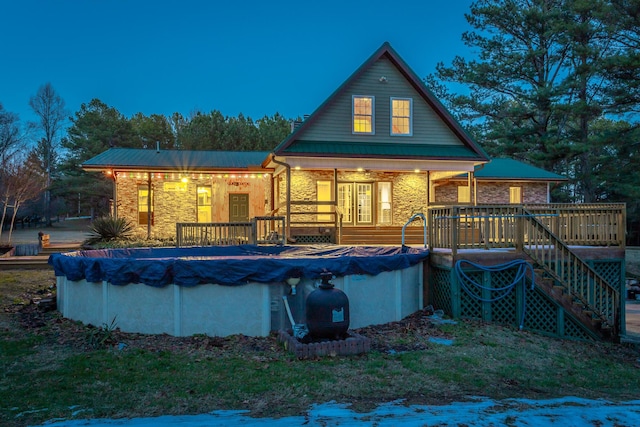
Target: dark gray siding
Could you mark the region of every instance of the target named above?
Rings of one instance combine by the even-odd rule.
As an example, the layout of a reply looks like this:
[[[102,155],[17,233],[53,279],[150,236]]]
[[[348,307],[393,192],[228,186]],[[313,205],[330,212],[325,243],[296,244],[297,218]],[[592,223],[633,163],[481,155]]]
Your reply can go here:
[[[387,58],[383,57],[374,64],[358,79],[352,82],[340,96],[335,97],[313,124],[302,135],[298,135],[298,139],[314,141],[348,141],[368,143],[382,142],[387,143],[399,142],[404,143],[451,145],[464,145],[422,98],[392,63]],[[375,97],[375,135],[352,135],[352,95],[370,95]],[[390,136],[390,101],[391,97],[413,98],[413,136]],[[386,84],[379,81],[382,75],[387,78]]]

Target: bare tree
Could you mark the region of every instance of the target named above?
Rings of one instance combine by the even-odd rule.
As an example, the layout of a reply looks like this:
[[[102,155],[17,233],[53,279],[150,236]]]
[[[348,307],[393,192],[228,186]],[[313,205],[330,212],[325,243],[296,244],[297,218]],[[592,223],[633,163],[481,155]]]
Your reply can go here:
[[[3,205],[2,212],[0,219],[0,238],[10,209],[12,209],[10,222],[8,243],[11,243],[11,238],[13,229],[18,212],[23,203],[36,197],[45,188],[46,182],[46,177],[43,170],[38,165],[38,160],[36,155],[33,151],[26,157],[16,156],[5,163],[0,171],[0,201]]]
[[[13,113],[5,110],[0,102],[0,167],[6,163],[10,158],[22,148],[24,138],[20,130],[18,114]]]
[[[38,155],[46,173],[45,210],[45,218],[47,227],[51,225],[51,176],[55,167],[56,153],[60,140],[60,133],[67,119],[68,114],[65,108],[65,102],[56,92],[50,82],[38,88],[36,95],[31,97],[29,104],[32,109],[38,118],[36,126],[42,133],[42,139],[39,140],[37,149]]]

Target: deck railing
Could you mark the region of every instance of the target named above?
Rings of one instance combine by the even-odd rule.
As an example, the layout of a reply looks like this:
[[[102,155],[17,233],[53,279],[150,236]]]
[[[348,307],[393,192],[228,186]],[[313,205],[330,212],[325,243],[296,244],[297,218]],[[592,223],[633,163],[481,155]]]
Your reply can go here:
[[[465,248],[508,248],[527,243],[527,235],[517,228],[516,218],[522,214],[522,205],[480,205],[476,206],[453,206],[433,207],[429,209],[429,244],[431,248],[448,248],[454,251]],[[625,246],[625,215],[626,209],[624,204],[582,205],[558,204],[547,204],[545,205],[525,205],[524,207],[567,245],[604,246]]]
[[[285,244],[285,218],[280,216],[265,216],[254,218],[248,222],[210,223],[176,223],[176,246],[207,246],[253,244]]]

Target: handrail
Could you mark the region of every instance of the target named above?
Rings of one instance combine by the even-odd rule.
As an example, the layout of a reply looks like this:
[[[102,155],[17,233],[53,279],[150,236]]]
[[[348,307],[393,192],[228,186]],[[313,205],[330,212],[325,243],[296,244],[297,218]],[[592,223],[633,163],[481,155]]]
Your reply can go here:
[[[421,218],[423,221],[424,244],[425,249],[427,246],[427,221],[425,216],[423,213],[419,212],[412,215],[408,221],[406,222],[402,228],[402,238],[401,242],[403,247],[405,244],[405,230],[408,225],[412,222],[418,218]]]
[[[335,226],[337,230],[337,244],[341,244],[342,238],[343,213],[341,209],[336,205],[334,205],[335,219]]]
[[[604,279],[588,264],[578,256],[532,213],[523,208],[520,218],[523,223],[523,233],[527,238],[523,245],[523,251],[528,255],[567,292],[576,300],[591,310],[603,324],[612,328],[613,333],[617,336],[617,311],[620,301],[619,291],[612,286]]]

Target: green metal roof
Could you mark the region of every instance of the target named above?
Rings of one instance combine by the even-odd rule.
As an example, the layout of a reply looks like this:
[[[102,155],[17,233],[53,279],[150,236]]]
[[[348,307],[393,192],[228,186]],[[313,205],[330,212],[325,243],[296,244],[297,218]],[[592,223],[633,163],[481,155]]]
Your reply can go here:
[[[456,159],[462,158],[469,159],[478,159],[478,154],[466,146],[402,143],[373,143],[351,142],[319,141],[309,141],[299,140],[294,144],[281,151],[281,155],[297,155],[326,157],[331,156],[365,157],[419,158]]]
[[[270,152],[256,151],[239,152],[233,151],[209,151],[175,150],[135,149],[125,148],[112,148],[88,160],[81,165],[83,169],[91,170],[108,168],[133,169],[180,170],[242,169],[253,168],[261,168],[261,164],[268,156]]]
[[[523,162],[507,158],[492,159],[489,163],[476,167],[474,174],[476,179],[485,180],[497,179],[502,180],[529,180],[552,181],[566,181],[567,178]]]

